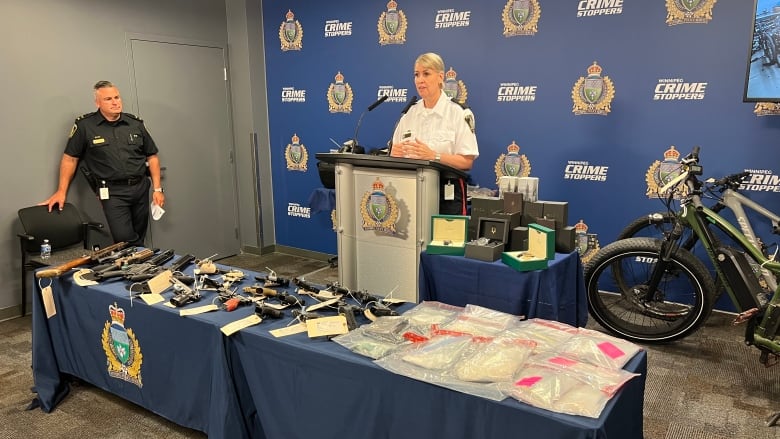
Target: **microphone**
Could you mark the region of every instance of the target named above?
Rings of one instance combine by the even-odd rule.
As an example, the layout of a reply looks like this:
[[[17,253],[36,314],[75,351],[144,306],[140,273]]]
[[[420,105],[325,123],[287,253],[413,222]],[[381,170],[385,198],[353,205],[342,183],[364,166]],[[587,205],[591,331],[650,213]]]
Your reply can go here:
[[[368,107],[361,115],[357,123],[353,139],[351,141],[345,142],[344,146],[341,148],[340,152],[350,152],[360,154],[364,153],[365,149],[359,145],[358,140],[358,133],[364,117],[367,113],[373,110],[378,106],[387,100],[389,96],[386,94],[380,97],[380,98],[370,105]]]
[[[417,95],[413,95],[410,99],[406,106],[402,109],[401,113],[401,117],[407,113],[411,107],[419,101],[419,97]],[[390,155],[392,148],[393,139],[392,138],[388,141],[387,150],[387,155]],[[400,117],[394,127],[393,134],[397,128],[397,127],[400,122]]]
[[[411,107],[418,102],[419,98],[417,95],[414,95],[409,101],[406,106],[402,109],[401,114],[402,115],[406,114]]]

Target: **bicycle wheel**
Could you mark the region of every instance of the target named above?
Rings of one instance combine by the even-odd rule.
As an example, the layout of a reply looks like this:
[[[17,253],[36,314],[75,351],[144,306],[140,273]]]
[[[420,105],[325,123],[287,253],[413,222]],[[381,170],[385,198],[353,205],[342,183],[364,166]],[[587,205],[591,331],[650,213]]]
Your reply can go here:
[[[668,212],[658,212],[646,215],[637,218],[627,225],[619,234],[616,240],[638,237],[646,237],[660,239],[664,239],[666,233],[672,229],[675,219],[674,215]],[[688,243],[689,238],[692,234],[689,228],[685,228],[681,242]],[[696,242],[691,242],[686,247],[687,251],[692,249],[687,247],[692,245]]]
[[[662,241],[650,238],[631,238],[614,242],[599,250],[585,267],[585,283],[589,310],[594,319],[606,329],[624,338],[639,342],[662,342],[680,339],[694,332],[709,316],[712,310],[715,286],[705,266],[689,252],[679,248],[672,257],[669,268],[664,273],[656,291],[647,299],[648,283],[659,257]]]

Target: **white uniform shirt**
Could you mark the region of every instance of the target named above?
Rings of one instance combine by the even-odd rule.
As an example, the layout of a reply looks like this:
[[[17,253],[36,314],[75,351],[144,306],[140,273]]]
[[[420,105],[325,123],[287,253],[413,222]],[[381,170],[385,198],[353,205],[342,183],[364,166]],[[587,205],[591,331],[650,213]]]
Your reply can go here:
[[[404,136],[407,132],[411,133],[410,139],[418,139],[430,147],[433,151],[443,154],[457,154],[477,157],[479,153],[476,137],[465,120],[465,110],[458,104],[451,101],[443,91],[435,106],[430,109],[425,108],[423,100],[418,101],[400,120],[393,136],[393,143],[399,143],[405,140]]]

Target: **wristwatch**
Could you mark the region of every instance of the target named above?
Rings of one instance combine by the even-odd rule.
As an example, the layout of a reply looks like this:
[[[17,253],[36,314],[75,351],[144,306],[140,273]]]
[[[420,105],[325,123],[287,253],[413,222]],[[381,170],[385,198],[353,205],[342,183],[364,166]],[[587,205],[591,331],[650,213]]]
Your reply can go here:
[[[439,162],[441,161],[441,154],[437,152],[435,153],[435,157],[434,161]]]
[[[153,191],[155,192],[164,193],[164,191],[162,187],[158,188],[155,188]]]

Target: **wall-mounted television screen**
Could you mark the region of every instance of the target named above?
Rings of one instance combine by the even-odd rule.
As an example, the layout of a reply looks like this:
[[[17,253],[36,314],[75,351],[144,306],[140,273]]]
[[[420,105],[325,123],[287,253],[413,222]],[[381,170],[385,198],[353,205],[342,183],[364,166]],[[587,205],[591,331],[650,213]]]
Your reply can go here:
[[[754,0],[752,36],[747,63],[747,70],[744,89],[743,102],[780,102],[780,0]]]

